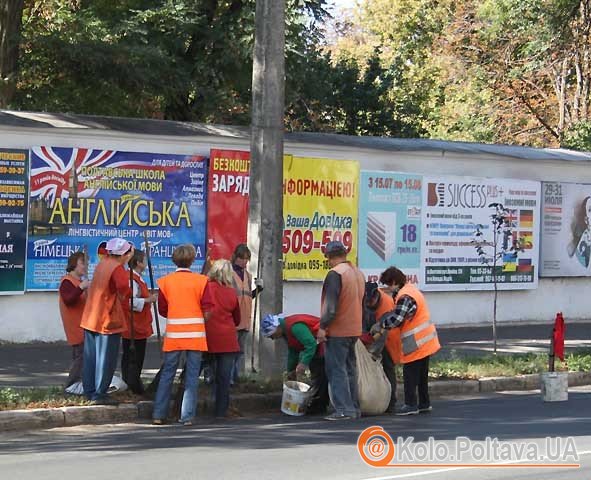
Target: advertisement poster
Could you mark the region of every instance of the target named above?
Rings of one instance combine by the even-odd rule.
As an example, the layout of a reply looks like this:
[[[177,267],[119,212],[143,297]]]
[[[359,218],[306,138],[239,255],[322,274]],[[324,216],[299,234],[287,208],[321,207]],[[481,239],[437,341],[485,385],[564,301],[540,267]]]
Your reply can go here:
[[[421,262],[421,287],[426,290],[492,290],[494,286],[493,266],[494,246],[494,229],[491,222],[491,215],[495,213],[495,209],[491,204],[502,204],[507,210],[504,225],[496,243],[497,265],[495,272],[498,288],[508,290],[536,288],[538,283],[540,182],[522,180],[457,177],[423,177],[422,243]],[[483,264],[474,244],[477,229],[481,230],[484,252],[490,263]],[[510,249],[515,246],[519,246],[518,251]]]
[[[25,285],[25,272],[28,199],[28,174],[29,152],[24,150],[0,149],[0,295],[20,294],[24,293]]]
[[[247,238],[249,200],[249,173],[250,167],[249,152],[244,151],[222,150],[212,149],[210,155],[208,189],[208,246],[214,259],[225,258],[229,260],[237,244],[246,243]]]
[[[284,224],[283,246],[284,262],[284,280],[323,280],[329,269],[328,264],[324,256],[324,250],[327,243],[334,240],[341,240],[348,250],[348,259],[357,264],[357,240],[359,181],[359,164],[354,161],[346,161],[286,156],[284,160],[283,208]]]
[[[542,219],[541,258],[540,275],[549,277],[558,276],[591,276],[591,184],[584,184],[549,182],[543,182],[542,187]]]
[[[396,266],[404,272],[412,283],[418,283],[420,266],[422,183],[422,176],[409,174],[380,171],[361,171],[359,210],[359,266],[369,281],[378,281],[380,273],[390,266]]]
[[[35,147],[31,151],[30,200],[30,216],[27,257],[27,290],[57,290],[69,255],[74,252],[87,249],[90,261],[90,276],[99,259],[98,254],[103,242],[113,237],[122,237],[132,242],[139,248],[144,248],[144,230],[148,235],[155,279],[176,269],[171,259],[174,248],[179,244],[192,243],[197,250],[197,259],[192,268],[198,272],[203,264],[205,255],[206,199],[206,157],[185,155],[128,152],[79,148]]]

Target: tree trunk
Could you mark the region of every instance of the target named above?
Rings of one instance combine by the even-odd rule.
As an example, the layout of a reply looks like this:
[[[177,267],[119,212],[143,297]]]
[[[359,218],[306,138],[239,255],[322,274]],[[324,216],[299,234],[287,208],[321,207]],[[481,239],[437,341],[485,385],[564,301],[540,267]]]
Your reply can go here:
[[[6,108],[9,104],[13,97],[16,89],[17,68],[21,30],[24,0],[0,0],[0,108]]]

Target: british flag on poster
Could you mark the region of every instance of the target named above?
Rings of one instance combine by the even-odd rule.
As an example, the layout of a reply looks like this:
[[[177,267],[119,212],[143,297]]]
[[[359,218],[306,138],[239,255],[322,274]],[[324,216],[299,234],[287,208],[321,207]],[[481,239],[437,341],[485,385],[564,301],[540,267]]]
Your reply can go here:
[[[68,256],[75,251],[87,249],[91,262],[91,271],[98,260],[97,253],[103,241],[116,236],[132,241],[138,248],[144,248],[144,230],[147,234],[156,276],[164,275],[175,268],[169,259],[176,245],[189,242],[194,244],[198,252],[195,268],[199,268],[203,261],[205,245],[207,152],[203,155],[183,155],[119,151],[106,149],[48,147],[42,146],[31,149],[30,211],[27,277],[27,290],[45,290],[56,289],[63,274]]]

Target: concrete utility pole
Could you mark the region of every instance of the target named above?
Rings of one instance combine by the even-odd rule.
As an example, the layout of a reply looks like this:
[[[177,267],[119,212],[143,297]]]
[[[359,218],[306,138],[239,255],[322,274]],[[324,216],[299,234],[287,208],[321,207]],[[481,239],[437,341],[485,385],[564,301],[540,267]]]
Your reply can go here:
[[[253,332],[258,348],[258,368],[265,375],[269,375],[278,368],[278,361],[273,343],[259,336],[260,318],[269,313],[280,313],[283,307],[282,250],[283,218],[282,192],[283,172],[284,100],[285,80],[285,0],[256,0],[256,23],[252,86],[253,94],[252,104],[249,224],[248,239],[249,247],[253,253],[253,266],[257,265],[257,273],[264,281],[264,288],[258,305],[260,314],[253,312],[258,320]],[[249,370],[250,366],[248,361],[245,369]]]

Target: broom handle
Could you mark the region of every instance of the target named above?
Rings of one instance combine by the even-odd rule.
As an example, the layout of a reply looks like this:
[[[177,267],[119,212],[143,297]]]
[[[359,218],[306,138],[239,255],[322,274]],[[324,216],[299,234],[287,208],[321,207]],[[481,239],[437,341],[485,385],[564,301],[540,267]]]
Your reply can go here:
[[[254,374],[256,371],[254,366],[255,356],[255,338],[257,325],[258,307],[258,300],[260,292],[259,293],[257,289],[255,296],[254,309],[253,321],[252,326],[251,361],[251,370]],[[260,247],[257,262],[257,279],[260,278],[261,272],[262,266],[261,268],[262,261],[260,255]],[[256,291],[256,285],[255,288]]]
[[[150,285],[153,294],[155,288],[153,272],[151,260],[150,249],[146,231],[144,231],[144,239],[145,249],[148,266]],[[152,304],[156,328],[158,341],[160,348],[161,353],[161,333],[159,321],[159,316],[156,303],[155,302]]]
[[[134,292],[133,294],[134,288],[133,269],[129,265],[130,279],[130,328],[131,332],[130,351],[135,352],[135,340],[134,319],[134,307],[133,309]]]

